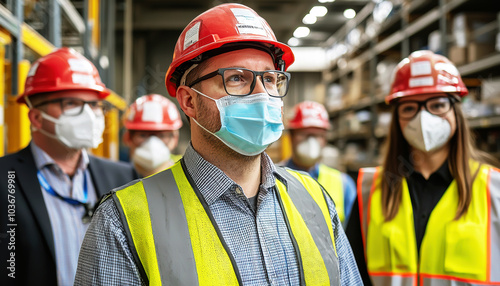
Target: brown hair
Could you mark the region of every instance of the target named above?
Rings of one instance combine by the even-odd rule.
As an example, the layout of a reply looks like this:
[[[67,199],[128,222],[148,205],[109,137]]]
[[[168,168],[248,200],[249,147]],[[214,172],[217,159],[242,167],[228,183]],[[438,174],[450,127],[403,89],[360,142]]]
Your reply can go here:
[[[398,212],[402,196],[402,179],[409,176],[414,170],[412,162],[414,161],[410,152],[410,147],[403,135],[400,127],[396,108],[394,106],[392,112],[392,121],[391,121],[385,158],[383,164],[383,168],[381,180],[382,194],[382,203],[383,215],[387,221],[392,220]],[[479,169],[473,170],[475,174],[471,174],[468,160],[472,159],[482,163],[486,163],[498,165],[495,159],[476,148],[466,119],[458,103],[454,103],[453,108],[455,113],[456,123],[456,131],[449,143],[450,145],[448,160],[449,167],[452,175],[456,181],[458,189],[458,204],[455,219],[459,218],[466,213],[471,201],[472,184]]]

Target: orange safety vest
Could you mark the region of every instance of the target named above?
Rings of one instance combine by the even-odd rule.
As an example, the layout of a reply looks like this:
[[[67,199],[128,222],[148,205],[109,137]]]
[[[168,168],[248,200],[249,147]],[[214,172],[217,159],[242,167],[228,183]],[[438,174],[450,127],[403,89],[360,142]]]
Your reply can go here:
[[[382,171],[380,167],[361,169],[358,178],[358,191],[361,226],[368,272],[374,285],[442,286],[475,285],[500,285],[500,170],[472,161],[471,170],[480,168],[472,186],[472,199],[468,211],[457,220],[454,219],[458,202],[458,193],[455,179],[450,185],[432,212],[429,219],[419,253],[417,251],[412,205],[406,179],[402,183],[402,199],[397,215],[391,221],[386,221],[382,213],[381,178]]]

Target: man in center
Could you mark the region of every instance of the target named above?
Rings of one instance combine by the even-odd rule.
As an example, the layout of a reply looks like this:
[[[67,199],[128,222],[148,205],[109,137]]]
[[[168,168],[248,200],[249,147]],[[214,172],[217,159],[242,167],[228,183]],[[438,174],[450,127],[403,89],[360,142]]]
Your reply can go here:
[[[75,285],[351,285],[362,285],[353,256],[332,200],[317,182],[306,174],[275,166],[264,151],[268,145],[279,139],[284,129],[282,119],[282,97],[286,95],[290,76],[286,71],[295,58],[289,47],[277,41],[268,23],[248,7],[237,4],[221,4],[198,16],[185,28],[177,42],[172,62],[166,74],[166,84],[169,94],[176,97],[190,124],[191,141],[182,159],[169,169],[114,190],[104,199],[93,218],[81,249]]]

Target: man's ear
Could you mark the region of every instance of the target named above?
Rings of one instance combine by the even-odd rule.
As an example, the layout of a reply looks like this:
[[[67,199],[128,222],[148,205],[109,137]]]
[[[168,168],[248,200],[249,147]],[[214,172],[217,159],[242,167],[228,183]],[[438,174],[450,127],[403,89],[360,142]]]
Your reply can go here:
[[[32,126],[33,127],[37,129],[41,129],[42,127],[43,118],[42,115],[41,111],[38,109],[30,109],[28,113],[28,116]]]
[[[176,93],[176,97],[178,101],[179,105],[181,109],[187,116],[192,118],[196,118],[196,113],[194,100],[195,100],[193,96],[195,92],[190,88],[186,86],[179,86]]]

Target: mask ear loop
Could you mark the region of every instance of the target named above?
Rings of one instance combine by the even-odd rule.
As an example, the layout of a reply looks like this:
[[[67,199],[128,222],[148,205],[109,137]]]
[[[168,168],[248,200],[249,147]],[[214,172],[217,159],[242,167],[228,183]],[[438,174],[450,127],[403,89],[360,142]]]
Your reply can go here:
[[[179,86],[184,86],[186,82],[187,75],[195,68],[199,65],[197,64],[193,64],[191,67],[186,70],[182,76],[180,81]]]
[[[52,134],[51,134],[45,130],[41,129],[31,126],[32,133],[33,132],[39,132],[45,135],[54,139],[59,139],[56,135]],[[58,120],[49,115],[42,111],[40,111],[43,118],[51,122],[56,123],[58,122]]]
[[[25,100],[26,104],[30,110],[34,108],[29,98],[26,95]],[[30,128],[31,132],[36,132],[40,130],[41,129],[38,129],[31,124],[30,123]]]
[[[52,138],[56,139],[58,138],[54,135],[49,133],[42,129],[39,129],[35,127],[32,125],[30,125],[31,131],[34,132],[39,132],[47,136]],[[29,98],[30,97],[25,97],[25,101],[29,109],[34,109],[34,107]],[[45,118],[47,117],[43,115],[46,114],[42,111],[40,111],[42,115],[42,118],[46,119],[53,122],[53,121],[48,118]]]
[[[31,102],[27,96],[25,97],[25,101],[29,109],[33,109],[34,108]]]
[[[449,93],[447,94],[450,99],[451,99],[451,103],[452,105],[456,103],[460,103],[461,101],[461,99],[457,94],[453,93]]]

